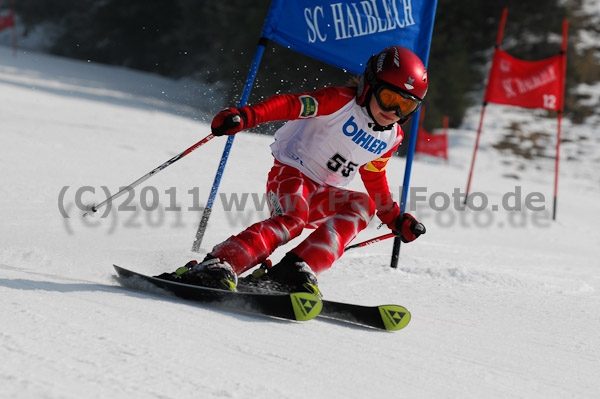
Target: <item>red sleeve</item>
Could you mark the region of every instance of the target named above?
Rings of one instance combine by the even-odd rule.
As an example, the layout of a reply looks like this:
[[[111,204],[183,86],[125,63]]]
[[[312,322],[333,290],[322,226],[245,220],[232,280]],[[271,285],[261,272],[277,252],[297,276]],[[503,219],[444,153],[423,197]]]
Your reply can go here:
[[[369,195],[374,200],[378,212],[386,212],[391,208],[394,202],[390,192],[385,170],[387,163],[402,142],[403,136],[403,132],[398,125],[397,139],[393,147],[380,158],[363,165],[359,170],[362,180]]]
[[[311,93],[306,92],[297,94],[275,95],[264,101],[251,106],[246,106],[241,108],[247,117],[247,122],[245,128],[252,128],[262,123],[275,121],[300,119],[332,114],[339,109],[355,98],[356,92],[354,89],[330,86]]]

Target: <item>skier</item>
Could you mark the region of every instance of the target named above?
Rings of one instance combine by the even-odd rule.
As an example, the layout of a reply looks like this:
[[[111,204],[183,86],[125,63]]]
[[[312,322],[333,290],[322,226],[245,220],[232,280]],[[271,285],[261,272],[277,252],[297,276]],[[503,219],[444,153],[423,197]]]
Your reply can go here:
[[[314,92],[289,95],[276,95],[256,105],[224,109],[213,118],[211,129],[214,136],[231,135],[269,121],[289,120],[276,133],[271,148],[275,160],[267,180],[267,194],[271,217],[255,224],[215,246],[202,262],[192,261],[172,273],[165,273],[158,277],[192,284],[236,290],[237,276],[259,264],[264,263],[274,250],[299,235],[306,228],[316,229],[305,240],[288,252],[278,264],[247,279],[274,284],[280,289],[288,291],[307,291],[319,295],[316,275],[328,269],[360,231],[364,229],[375,215],[405,242],[412,241],[425,232],[424,226],[408,213],[402,213],[390,193],[385,171],[387,163],[404,138],[401,126],[416,112],[425,96],[428,86],[427,72],[422,62],[411,50],[398,46],[393,46],[370,58],[362,75],[356,78],[346,87],[327,87]],[[344,189],[359,172],[368,194]]]

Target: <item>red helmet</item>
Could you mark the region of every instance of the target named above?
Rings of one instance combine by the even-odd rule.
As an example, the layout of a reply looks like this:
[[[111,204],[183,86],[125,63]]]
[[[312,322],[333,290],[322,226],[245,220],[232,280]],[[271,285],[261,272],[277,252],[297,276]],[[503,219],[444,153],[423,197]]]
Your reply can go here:
[[[356,100],[359,105],[367,105],[371,95],[377,92],[383,88],[388,88],[400,94],[405,97],[413,98],[419,105],[426,95],[428,87],[427,71],[419,57],[410,50],[400,46],[392,46],[387,48],[377,55],[372,56],[367,63],[364,73],[361,77],[357,92],[357,96]],[[400,124],[405,123],[418,108],[418,106],[407,115],[398,115],[401,117]]]

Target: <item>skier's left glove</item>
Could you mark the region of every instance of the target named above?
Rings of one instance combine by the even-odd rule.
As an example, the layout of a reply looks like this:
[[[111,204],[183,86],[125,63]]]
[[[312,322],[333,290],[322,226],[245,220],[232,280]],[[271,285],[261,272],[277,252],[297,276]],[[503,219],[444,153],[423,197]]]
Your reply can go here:
[[[378,212],[377,215],[381,221],[385,224],[398,236],[400,236],[401,240],[406,243],[413,241],[421,235],[425,234],[426,230],[425,226],[408,213],[401,214],[400,209],[397,203],[394,203],[391,209],[384,212]]]
[[[233,135],[246,128],[247,124],[247,117],[245,111],[246,110],[233,108],[230,107],[219,112],[214,118],[211,124],[211,128],[212,134],[216,136]]]

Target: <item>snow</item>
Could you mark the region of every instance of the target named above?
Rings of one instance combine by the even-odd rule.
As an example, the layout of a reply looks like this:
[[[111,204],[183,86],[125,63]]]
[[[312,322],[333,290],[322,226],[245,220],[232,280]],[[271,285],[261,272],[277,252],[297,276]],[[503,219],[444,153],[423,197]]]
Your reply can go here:
[[[212,246],[268,215],[261,204],[266,175],[272,162],[269,151],[270,136],[241,133],[236,138],[200,255],[190,251],[201,212],[194,208],[205,204],[225,141],[219,137],[145,182],[127,208],[122,197],[104,217],[84,218],[75,201],[81,187],[81,206],[105,199],[103,187],[113,193],[205,137],[211,129],[202,118],[219,108],[206,98],[198,109],[193,106],[212,90],[124,69],[58,58],[27,51],[13,57],[10,47],[0,47],[0,166],[3,172],[0,188],[0,298],[0,398],[207,398],[396,397],[591,398],[600,396],[600,317],[598,202],[600,198],[597,116],[583,125],[564,124],[557,220],[551,221],[556,121],[529,110],[489,105],[471,191],[484,193],[490,206],[480,212],[455,210],[452,194],[455,189],[464,190],[481,109],[471,109],[461,129],[450,130],[450,162],[422,157],[413,164],[411,212],[427,225],[428,233],[413,244],[402,245],[399,269],[390,269],[390,240],[347,252],[331,269],[320,276],[320,287],[328,299],[368,304],[399,303],[412,311],[412,322],[401,332],[386,333],[319,320],[293,323],[220,310],[175,299],[125,289],[114,280],[113,262],[150,275],[173,269],[209,251]],[[527,161],[493,147],[511,130],[511,123],[519,123],[523,134],[542,131],[550,135],[543,143],[546,158]],[[543,195],[543,210],[506,211],[520,192],[522,204],[528,195]],[[404,159],[392,159],[387,171],[395,194],[404,174]],[[386,233],[375,219],[355,242]],[[225,211],[227,202],[248,195],[244,211]],[[297,241],[274,253],[275,262]],[[140,202],[141,188],[146,187],[146,203]],[[357,180],[352,188],[363,189]]]

